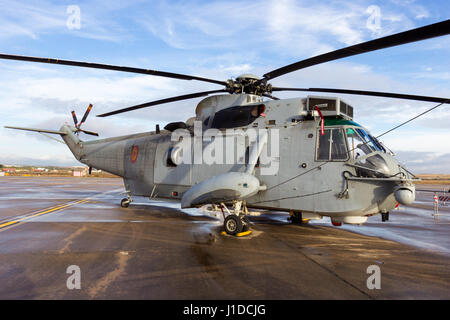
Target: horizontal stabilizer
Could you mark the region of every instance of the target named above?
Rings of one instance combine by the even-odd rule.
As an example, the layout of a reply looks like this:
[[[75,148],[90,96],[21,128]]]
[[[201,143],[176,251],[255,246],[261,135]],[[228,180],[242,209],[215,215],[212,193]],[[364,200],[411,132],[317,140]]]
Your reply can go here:
[[[40,129],[32,128],[17,127],[5,126],[5,128],[21,130],[37,132],[54,134],[65,135],[66,135],[66,133],[61,131],[53,130]]]

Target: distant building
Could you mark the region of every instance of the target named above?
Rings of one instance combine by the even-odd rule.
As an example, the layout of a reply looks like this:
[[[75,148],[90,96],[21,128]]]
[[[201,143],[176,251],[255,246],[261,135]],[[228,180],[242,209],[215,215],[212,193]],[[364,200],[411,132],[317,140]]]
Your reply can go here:
[[[73,176],[76,177],[81,177],[86,176],[88,172],[88,168],[86,167],[80,167],[76,166],[78,167],[72,167],[73,172]]]

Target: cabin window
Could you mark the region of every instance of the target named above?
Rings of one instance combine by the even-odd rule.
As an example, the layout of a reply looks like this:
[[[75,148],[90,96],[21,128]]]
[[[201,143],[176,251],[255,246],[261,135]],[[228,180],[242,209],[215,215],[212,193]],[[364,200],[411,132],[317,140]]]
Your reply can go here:
[[[319,132],[317,136],[317,144],[316,161],[344,161],[348,159],[347,153],[347,149],[345,141],[345,137],[342,128],[333,128],[331,129],[324,129],[324,136]]]
[[[172,147],[171,147],[168,149],[166,161],[166,166],[169,167],[174,167],[178,166],[172,161],[172,152],[174,148]]]
[[[218,111],[215,115],[210,128],[223,129],[239,127],[247,126],[253,122],[263,113],[265,108],[264,105],[253,105],[251,106],[241,106],[233,107]]]

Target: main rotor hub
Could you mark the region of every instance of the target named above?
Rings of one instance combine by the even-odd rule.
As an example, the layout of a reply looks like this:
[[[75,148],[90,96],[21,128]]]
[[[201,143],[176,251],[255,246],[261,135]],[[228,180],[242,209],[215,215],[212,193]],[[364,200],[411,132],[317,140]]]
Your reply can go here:
[[[243,74],[239,76],[234,80],[232,79],[227,80],[227,91],[232,94],[243,94],[241,93],[260,95],[260,96],[272,92],[272,87],[265,79],[261,79],[257,76],[253,74]]]
[[[259,77],[253,74],[243,74],[239,76],[235,79],[238,81],[243,80],[259,80]]]

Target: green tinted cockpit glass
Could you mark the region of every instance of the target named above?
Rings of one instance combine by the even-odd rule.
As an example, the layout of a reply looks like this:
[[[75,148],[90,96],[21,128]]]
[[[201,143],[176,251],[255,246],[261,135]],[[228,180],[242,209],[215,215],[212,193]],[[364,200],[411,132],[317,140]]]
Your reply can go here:
[[[351,135],[356,133],[355,132],[352,128],[347,128],[347,129],[346,133]]]

